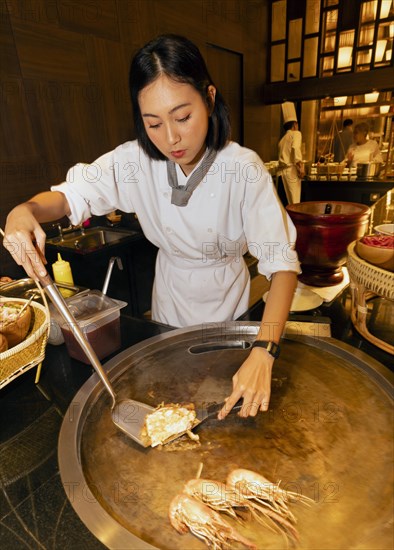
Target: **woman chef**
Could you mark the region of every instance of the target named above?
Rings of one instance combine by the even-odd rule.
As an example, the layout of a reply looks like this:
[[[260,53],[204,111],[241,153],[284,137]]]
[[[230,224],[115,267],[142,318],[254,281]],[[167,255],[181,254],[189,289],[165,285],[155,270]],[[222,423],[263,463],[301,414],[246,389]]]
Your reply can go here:
[[[18,264],[24,267],[29,276],[45,275],[44,258],[45,235],[39,223],[59,219],[66,215],[75,226],[93,215],[103,215],[117,209],[136,214],[146,237],[159,248],[152,301],[152,316],[154,320],[177,327],[234,320],[248,309],[250,279],[243,257],[248,247],[258,259],[259,271],[272,281],[256,345],[233,378],[233,390],[218,417],[223,419],[239,398],[243,397],[242,417],[268,410],[272,366],[293,296],[299,264],[293,246],[297,237],[294,226],[278,202],[271,179],[257,154],[229,140],[230,128],[228,112],[222,97],[213,84],[198,48],[186,38],[165,34],[145,45],[135,56],[130,68],[130,88],[137,140],[124,143],[91,164],[78,164],[68,171],[66,181],[14,208],[7,218],[4,243]]]

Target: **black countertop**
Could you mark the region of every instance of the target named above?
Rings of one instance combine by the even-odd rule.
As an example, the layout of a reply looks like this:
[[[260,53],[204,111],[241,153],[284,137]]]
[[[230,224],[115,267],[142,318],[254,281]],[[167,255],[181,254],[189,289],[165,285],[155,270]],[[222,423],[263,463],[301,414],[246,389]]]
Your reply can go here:
[[[0,406],[1,429],[0,446],[0,479],[1,485],[0,508],[0,547],[5,550],[20,548],[61,549],[80,549],[97,550],[105,547],[87,529],[74,511],[62,485],[57,463],[57,440],[63,418],[75,394],[93,372],[92,367],[70,358],[64,344],[60,346],[48,345],[39,384],[35,385],[35,368],[29,371],[1,389]],[[320,319],[331,321],[333,335],[370,354],[387,366],[392,367],[392,357],[367,342],[351,330],[351,324],[340,299],[307,315],[305,320]],[[122,350],[127,348],[145,339],[169,331],[171,327],[122,315],[121,320]],[[261,300],[243,316],[244,320],[260,320],[263,307]]]

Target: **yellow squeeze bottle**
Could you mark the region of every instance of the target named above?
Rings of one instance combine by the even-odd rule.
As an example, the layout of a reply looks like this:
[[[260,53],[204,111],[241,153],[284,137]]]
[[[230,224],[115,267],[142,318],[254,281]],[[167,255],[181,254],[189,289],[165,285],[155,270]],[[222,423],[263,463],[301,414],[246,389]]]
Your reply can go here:
[[[58,253],[58,260],[52,264],[53,273],[55,282],[59,283],[63,283],[71,285],[74,285],[74,283],[70,265],[68,261],[63,260],[60,253]]]

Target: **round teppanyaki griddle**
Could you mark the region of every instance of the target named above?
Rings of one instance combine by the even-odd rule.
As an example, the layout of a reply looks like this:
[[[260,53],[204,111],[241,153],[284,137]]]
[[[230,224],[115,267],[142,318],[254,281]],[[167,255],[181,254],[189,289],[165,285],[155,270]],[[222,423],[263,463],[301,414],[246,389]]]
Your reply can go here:
[[[90,530],[110,549],[152,548],[192,550],[206,546],[192,534],[180,535],[169,525],[168,514],[169,502],[188,480],[196,476],[199,466],[203,464],[202,477],[224,482],[229,472],[238,467],[254,470],[286,489],[300,492],[315,500],[310,508],[296,502],[291,508],[297,518],[301,549],[372,549],[387,550],[392,548],[392,378],[389,370],[360,351],[332,339],[290,336],[283,341],[282,353],[274,366],[270,410],[253,418],[228,417],[224,422],[213,420],[203,424],[199,430],[200,444],[182,440],[160,449],[141,447],[117,429],[110,417],[110,399],[95,374],[88,380],[73,400],[63,422],[59,443],[59,463],[63,485],[77,513]],[[258,323],[234,323],[178,330],[147,340],[124,351],[105,365],[119,398],[132,398],[155,406],[162,402],[193,402],[197,408],[209,403],[222,401],[230,392],[232,376],[248,355],[250,344],[258,330]],[[285,548],[284,538],[251,520],[236,527],[260,548],[269,549]]]

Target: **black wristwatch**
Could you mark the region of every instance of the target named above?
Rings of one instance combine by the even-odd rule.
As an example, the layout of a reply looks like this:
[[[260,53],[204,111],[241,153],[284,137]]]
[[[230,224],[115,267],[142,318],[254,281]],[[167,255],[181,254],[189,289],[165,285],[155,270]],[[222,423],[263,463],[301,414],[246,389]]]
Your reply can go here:
[[[255,340],[252,345],[252,348],[256,347],[260,347],[265,349],[276,359],[279,357],[280,353],[280,348],[279,344],[277,344],[271,341],[257,340]]]

